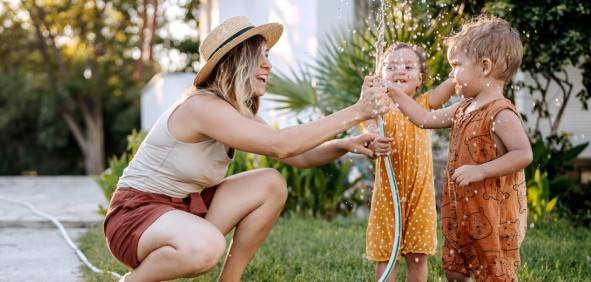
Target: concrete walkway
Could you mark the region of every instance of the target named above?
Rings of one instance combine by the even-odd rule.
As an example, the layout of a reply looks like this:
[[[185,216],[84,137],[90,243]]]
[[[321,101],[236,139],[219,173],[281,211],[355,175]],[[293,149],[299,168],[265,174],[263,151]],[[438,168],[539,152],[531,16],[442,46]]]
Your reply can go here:
[[[48,220],[35,214],[25,206],[0,200],[0,282],[9,281],[82,281],[80,268],[81,264],[74,252],[67,244],[56,227]],[[52,215],[62,222],[74,242],[85,232],[88,227],[101,223],[103,218],[97,212],[100,205],[106,206],[106,201],[99,187],[90,177],[82,176],[58,176],[54,177],[0,177],[0,196],[16,200],[28,201],[40,211]]]

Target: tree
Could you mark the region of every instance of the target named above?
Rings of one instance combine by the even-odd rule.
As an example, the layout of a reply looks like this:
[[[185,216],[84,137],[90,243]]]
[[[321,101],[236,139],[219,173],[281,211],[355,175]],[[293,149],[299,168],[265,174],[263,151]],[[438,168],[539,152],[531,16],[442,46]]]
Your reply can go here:
[[[591,48],[591,29],[583,23],[591,23],[591,2],[587,1],[568,0],[564,1],[526,1],[505,0],[487,3],[484,11],[493,13],[507,20],[517,29],[523,33],[522,40],[524,44],[525,50],[521,69],[532,78],[533,83],[523,84],[532,95],[539,94],[535,102],[534,109],[536,121],[534,135],[539,135],[539,127],[542,120],[548,120],[551,136],[559,134],[560,126],[566,107],[576,97],[580,103],[583,110],[588,110],[588,101],[591,97]],[[583,84],[585,88],[577,93],[573,93],[574,83],[566,71],[569,66],[579,67],[583,72]],[[559,89],[559,103],[553,103],[550,99],[550,88],[553,82]],[[549,108],[550,104],[558,104],[558,111],[554,114],[550,113]]]
[[[55,105],[50,114],[58,116],[73,136],[84,158],[85,169],[88,174],[98,174],[104,169],[105,155],[105,141],[103,115],[106,106],[113,104],[109,101],[129,96],[130,92],[137,93],[139,83],[132,80],[134,61],[131,54],[137,40],[137,2],[132,0],[106,1],[101,0],[85,1],[44,1],[35,0],[21,2],[16,5],[3,4],[2,15],[10,21],[1,22],[3,30],[2,37],[19,39],[2,49],[3,68],[17,70],[22,74],[27,74],[38,83],[39,87],[36,92]]]
[[[139,50],[139,58],[136,62],[136,68],[134,76],[137,82],[142,82],[144,79],[144,68],[146,64],[154,64],[154,48],[157,36],[156,32],[158,25],[158,0],[143,0],[139,6],[140,11],[140,15],[139,19],[140,21],[138,46]]]
[[[369,14],[368,20],[364,22],[353,23],[352,31],[342,30],[333,36],[329,37],[315,62],[315,66],[305,66],[289,75],[280,73],[274,74],[270,81],[268,92],[275,94],[275,101],[280,103],[280,109],[290,109],[302,112],[307,107],[317,108],[324,114],[329,114],[357,101],[364,76],[374,72],[376,57],[376,43],[378,39],[376,16],[380,14],[379,7],[373,2],[366,7],[365,14]],[[426,80],[427,87],[444,80],[449,72],[449,66],[447,62],[445,48],[442,44],[443,37],[451,33],[454,27],[458,26],[464,14],[464,5],[453,6],[442,4],[415,4],[408,2],[387,1],[387,5],[385,10],[386,24],[384,33],[385,47],[394,42],[406,42],[416,44],[424,48],[428,54],[427,64],[431,74]]]

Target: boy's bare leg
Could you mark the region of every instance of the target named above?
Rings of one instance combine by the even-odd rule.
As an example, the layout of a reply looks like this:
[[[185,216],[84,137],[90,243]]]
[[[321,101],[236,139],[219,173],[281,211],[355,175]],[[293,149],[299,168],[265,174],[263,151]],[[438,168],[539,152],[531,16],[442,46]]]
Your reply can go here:
[[[375,281],[378,281],[382,275],[384,271],[385,271],[389,261],[384,261],[382,262],[376,262],[375,275]],[[394,282],[396,281],[397,271],[397,267],[395,266],[392,271],[387,281],[388,282]]]
[[[450,282],[469,282],[471,281],[470,277],[458,272],[445,271],[447,280]]]

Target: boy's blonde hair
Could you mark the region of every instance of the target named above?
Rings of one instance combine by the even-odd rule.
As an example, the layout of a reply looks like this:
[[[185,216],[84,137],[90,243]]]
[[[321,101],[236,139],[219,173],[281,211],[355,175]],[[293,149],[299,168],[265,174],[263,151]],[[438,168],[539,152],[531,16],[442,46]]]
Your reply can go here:
[[[450,37],[445,38],[444,42],[449,48],[449,52],[453,53],[459,50],[463,52],[470,58],[475,61],[479,61],[484,58],[490,59],[493,64],[492,76],[505,82],[509,81],[521,64],[523,53],[523,48],[519,34],[508,22],[500,18],[490,15],[480,15],[474,20],[463,25],[461,31]]]

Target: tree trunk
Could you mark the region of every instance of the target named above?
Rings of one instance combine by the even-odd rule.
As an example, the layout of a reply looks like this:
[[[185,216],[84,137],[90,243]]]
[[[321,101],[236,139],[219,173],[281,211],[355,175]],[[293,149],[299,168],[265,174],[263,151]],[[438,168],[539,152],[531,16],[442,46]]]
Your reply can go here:
[[[143,79],[144,61],[144,52],[146,39],[145,38],[145,32],[147,21],[147,14],[148,0],[143,0],[143,6],[141,10],[141,21],[139,33],[139,39],[138,46],[140,50],[140,56],[136,63],[136,69],[134,77],[137,82],[139,82]]]
[[[153,51],[156,39],[157,20],[158,6],[158,1],[156,0],[152,0],[152,4],[153,10],[151,23],[150,30],[150,37],[149,48],[148,59],[151,64],[153,61]]]
[[[105,170],[105,165],[104,138],[104,132],[102,126],[103,125],[95,124],[87,129],[87,134],[88,138],[86,140],[86,151],[84,155],[85,159],[85,167],[87,175],[97,175],[101,173]]]
[[[558,133],[558,130],[567,105],[572,93],[573,87],[569,80],[568,74],[565,69],[563,72],[565,77],[564,79],[561,79],[552,73],[551,77],[557,84],[561,90],[562,94],[562,98],[563,100],[561,104],[554,120],[551,124],[551,134],[554,135]]]
[[[86,144],[87,151],[85,157],[87,175],[97,175],[103,172],[105,168],[105,163],[104,132],[102,114],[102,103],[99,97],[92,100],[92,112],[82,111],[86,125],[87,135]]]

